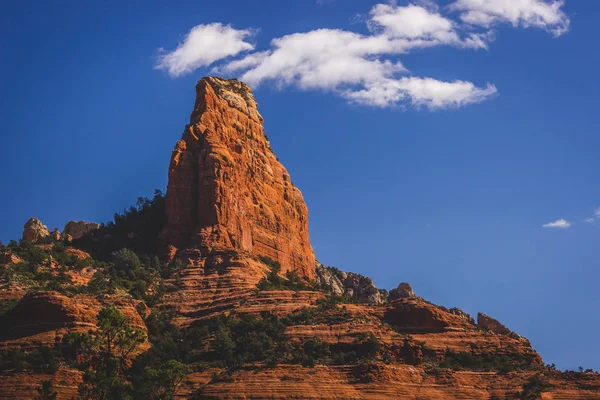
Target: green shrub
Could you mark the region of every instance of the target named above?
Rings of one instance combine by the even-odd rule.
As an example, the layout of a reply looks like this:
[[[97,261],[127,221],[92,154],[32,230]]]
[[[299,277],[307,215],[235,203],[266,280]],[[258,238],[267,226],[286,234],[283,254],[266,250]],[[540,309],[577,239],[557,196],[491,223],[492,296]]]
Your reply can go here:
[[[43,346],[32,350],[12,349],[0,352],[0,370],[13,370],[17,372],[21,372],[25,369],[41,372],[52,373],[56,371],[61,360],[60,353],[55,349],[47,346]]]
[[[17,299],[12,299],[8,300],[0,301],[0,318],[6,314],[11,310],[18,304],[19,300]]]
[[[292,290],[296,291],[303,290],[315,290],[314,286],[308,284],[300,278],[297,272],[291,270],[287,271],[284,278],[278,274],[281,272],[281,267],[280,263],[266,256],[259,256],[259,259],[270,268],[270,270],[267,275],[260,280],[257,286],[259,290]]]
[[[546,378],[539,374],[536,374],[529,379],[523,386],[523,390],[520,394],[520,400],[535,400],[540,398],[542,393],[548,390],[550,386]]]
[[[478,355],[465,352],[457,353],[447,352],[443,360],[437,365],[441,368],[455,370],[486,371],[496,371],[502,373],[525,369],[529,369],[533,368],[534,357],[532,355],[520,354],[497,354],[499,353]]]
[[[139,254],[154,254],[160,247],[159,234],[166,224],[165,202],[165,196],[160,190],[156,190],[152,199],[142,197],[138,198],[136,206],[129,207],[120,214],[114,214],[114,221],[103,225],[98,229],[93,231],[81,238],[73,241],[74,246],[87,251],[95,258],[105,261],[109,260],[112,254],[122,248],[127,248]]]
[[[38,395],[33,399],[35,400],[56,400],[57,396],[57,392],[55,391],[51,380],[45,380],[40,387],[36,389],[38,391]]]

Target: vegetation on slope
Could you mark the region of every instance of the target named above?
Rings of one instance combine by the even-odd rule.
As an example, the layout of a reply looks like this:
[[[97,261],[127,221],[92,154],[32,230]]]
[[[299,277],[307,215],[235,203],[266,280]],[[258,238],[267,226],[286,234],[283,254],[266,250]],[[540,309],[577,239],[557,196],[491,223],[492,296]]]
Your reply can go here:
[[[353,316],[343,304],[357,301],[352,297],[336,295],[315,283],[303,281],[295,272],[288,272],[282,277],[280,264],[267,257],[260,258],[271,270],[258,284],[258,290],[319,290],[328,293],[312,308],[302,308],[282,317],[270,314],[223,316],[202,321],[186,329],[181,329],[172,323],[172,315],[158,308],[163,294],[178,288],[164,280],[177,277],[182,262],[162,263],[154,253],[158,247],[158,235],[164,224],[164,196],[157,191],[153,199],[139,199],[137,205],[114,217],[114,221],[72,243],[45,239],[44,243],[12,242],[7,246],[0,246],[0,253],[17,256],[21,262],[0,265],[0,285],[6,287],[16,286],[32,290],[53,290],[68,294],[83,294],[99,297],[108,294],[119,294],[141,300],[152,309],[145,320],[149,337],[128,324],[121,312],[108,305],[99,312],[97,329],[86,332],[70,332],[57,341],[56,346],[31,349],[11,349],[0,352],[0,372],[16,373],[26,370],[53,374],[62,364],[84,372],[84,380],[80,387],[80,397],[90,399],[171,399],[189,372],[217,368],[225,372],[213,376],[213,382],[226,379],[235,371],[246,366],[274,367],[278,364],[295,364],[311,367],[317,364],[334,365],[353,365],[351,372],[357,380],[367,382],[373,362],[421,362],[404,354],[418,354],[422,349],[407,339],[399,354],[372,335],[361,336],[352,343],[326,343],[316,338],[292,339],[285,333],[288,328],[296,325],[337,324],[353,321]],[[429,373],[444,370],[495,371],[502,373],[517,370],[532,370],[538,367],[525,355],[453,353],[448,351],[442,359],[426,359],[425,366]],[[533,398],[544,386],[544,382],[533,379],[523,387],[522,398]],[[56,394],[49,380],[39,387],[39,399],[54,398]],[[95,271],[88,283],[75,282],[71,275],[86,270]],[[0,302],[0,325],[4,315],[17,304],[16,299]],[[92,257],[82,259],[69,249],[69,245],[87,251]],[[140,354],[140,345],[147,339],[152,346]]]
[[[268,257],[264,256],[259,256],[260,261],[267,265],[270,269],[267,275],[260,280],[257,286],[259,290],[292,290],[296,291],[303,290],[319,290],[321,289],[315,282],[307,283],[301,279],[297,272],[290,270],[286,272],[285,277],[280,276],[281,266],[279,262],[275,261]]]

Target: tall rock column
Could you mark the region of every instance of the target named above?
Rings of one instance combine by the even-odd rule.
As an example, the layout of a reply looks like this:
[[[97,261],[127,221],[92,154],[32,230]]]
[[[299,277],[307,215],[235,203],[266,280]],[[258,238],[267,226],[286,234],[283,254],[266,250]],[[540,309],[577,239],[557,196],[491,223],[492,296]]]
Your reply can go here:
[[[186,127],[182,138],[176,145],[171,158],[166,202],[168,223],[162,234],[164,244],[174,250],[197,245],[205,256],[216,250],[236,250],[269,257],[280,262],[283,271],[294,270],[307,279],[315,278],[315,257],[309,240],[308,225],[308,211],[301,193],[292,183],[288,172],[276,158],[264,133],[263,122],[250,88],[241,81],[207,77],[199,81],[196,87],[196,99],[190,122]]]

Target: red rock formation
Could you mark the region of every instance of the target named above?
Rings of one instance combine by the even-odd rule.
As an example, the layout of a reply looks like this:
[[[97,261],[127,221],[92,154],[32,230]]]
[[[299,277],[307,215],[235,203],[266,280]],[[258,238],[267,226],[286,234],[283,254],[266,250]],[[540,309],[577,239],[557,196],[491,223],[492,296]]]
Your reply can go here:
[[[42,224],[42,223],[38,218],[32,217],[25,223],[23,232],[22,237],[23,240],[31,241],[33,242],[48,236],[50,235],[50,232],[46,226]]]
[[[168,223],[162,233],[162,241],[181,262],[180,269],[166,282],[178,286],[176,291],[167,291],[155,308],[174,315],[174,322],[184,329],[220,315],[287,315],[305,308],[317,311],[312,320],[287,324],[284,334],[291,345],[314,339],[336,347],[352,345],[374,335],[386,355],[374,359],[310,367],[302,365],[249,363],[230,374],[218,367],[193,369],[178,389],[177,398],[238,399],[495,399],[534,398],[521,392],[533,376],[543,376],[546,383],[538,399],[600,399],[600,374],[591,372],[563,373],[546,367],[529,342],[492,318],[480,313],[477,324],[463,310],[438,306],[416,296],[409,284],[402,283],[388,295],[377,289],[369,278],[317,264],[308,240],[306,204],[273,153],[263,132],[262,121],[249,88],[236,80],[206,78],[198,83],[196,103],[190,124],[174,150],[170,164],[167,203]],[[122,291],[97,297],[86,294],[67,295],[51,291],[42,292],[30,281],[17,282],[0,287],[0,302],[19,302],[0,318],[0,351],[58,345],[67,332],[94,329],[98,312],[105,303],[117,306],[133,326],[144,328],[149,309]],[[75,398],[82,373],[62,363],[54,374],[31,371],[0,371],[0,399],[32,399],[43,380],[52,380],[59,399]],[[292,269],[328,288],[327,292],[315,290],[258,290],[257,284],[269,268],[255,256],[264,255],[281,262],[283,271]],[[66,268],[74,287],[87,284],[101,264],[91,263],[84,268]],[[474,361],[516,362],[508,369],[464,364],[455,369],[441,363],[461,356]],[[0,268],[11,268],[22,260],[6,248],[0,256]],[[322,301],[330,293],[348,297],[359,304],[328,304]],[[92,257],[82,250],[70,247],[64,253],[82,260]],[[53,274],[61,268],[60,259],[54,259],[40,268]],[[151,344],[146,342],[139,350],[146,351]],[[53,245],[36,245],[48,251]]]
[[[57,336],[61,336],[69,330],[77,330],[86,331],[95,326],[97,314],[103,304],[111,304],[118,308],[125,316],[131,325],[146,330],[146,327],[136,308],[138,301],[107,296],[101,302],[91,296],[77,295],[71,298],[57,292],[47,291],[49,292],[31,292],[22,297],[16,307],[6,314],[2,321],[5,325],[0,332],[1,342],[0,347],[26,347],[43,344],[47,345],[54,344]]]
[[[169,179],[166,203],[167,225],[162,233],[163,243],[171,247],[169,253],[173,256],[174,250],[197,245],[205,258],[212,250],[236,250],[269,257],[281,263],[282,271],[295,270],[302,276],[312,280],[315,275],[315,258],[309,239],[307,209],[301,193],[291,182],[289,174],[276,158],[264,133],[263,122],[250,88],[240,81],[209,77],[201,80],[196,87],[196,100],[189,124],[173,152],[169,169]]]
[[[359,366],[360,377],[356,378],[357,366],[319,366],[308,368],[296,365],[281,365],[274,368],[261,368],[241,370],[235,373],[231,379],[211,383],[211,375],[216,372],[212,370],[190,374],[188,382],[181,386],[178,394],[183,398],[193,398],[193,393],[203,399],[356,399],[379,400],[383,399],[432,400],[440,400],[519,399],[522,386],[536,373],[530,372],[499,374],[494,372],[446,371],[438,373],[427,373],[422,366],[416,367],[411,365],[374,363]],[[592,374],[571,381],[557,374],[548,376],[552,388],[542,393],[540,398],[544,400],[597,400],[600,387],[598,377]]]
[[[99,224],[91,222],[90,223],[83,221],[69,221],[65,226],[62,233],[62,236],[66,237],[70,236],[72,240],[73,239],[78,239],[82,237],[88,233],[99,228],[100,226]]]
[[[487,315],[482,313],[478,313],[477,318],[477,325],[481,327],[489,330],[497,334],[504,335],[517,339],[522,340],[527,340],[518,334],[514,332],[509,329],[504,325],[495,319]]]
[[[416,296],[410,284],[406,283],[407,282],[403,282],[399,284],[397,288],[391,290],[389,294],[389,300],[392,300],[400,298],[412,298],[416,297]]]

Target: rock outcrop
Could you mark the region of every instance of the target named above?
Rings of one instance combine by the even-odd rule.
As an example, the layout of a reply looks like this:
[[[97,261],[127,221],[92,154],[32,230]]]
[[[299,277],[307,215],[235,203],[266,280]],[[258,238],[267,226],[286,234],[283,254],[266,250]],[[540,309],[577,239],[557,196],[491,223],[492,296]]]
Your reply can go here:
[[[475,321],[472,316],[460,309],[461,308],[453,307],[455,308],[451,308],[447,311],[458,316],[470,323],[470,324],[475,325]]]
[[[81,221],[69,221],[65,226],[62,233],[62,236],[67,238],[69,237],[74,240],[82,237],[86,235],[86,234],[99,228],[101,224],[91,222]]]
[[[5,250],[0,252],[0,265],[3,264],[15,264],[22,261],[18,256],[14,254],[9,250]]]
[[[389,301],[394,300],[400,298],[412,298],[416,297],[416,296],[412,288],[408,283],[403,282],[399,284],[397,288],[391,290],[389,294]]]
[[[520,340],[528,340],[515,332],[511,330],[497,320],[483,313],[479,312],[477,316],[477,325],[482,328],[486,329],[496,334],[508,336],[515,339]]]
[[[294,270],[304,278],[313,279],[315,275],[315,257],[309,241],[307,208],[300,191],[292,183],[289,174],[273,153],[263,128],[263,122],[250,88],[240,81],[208,77],[198,82],[196,89],[196,101],[190,120],[171,157],[166,201],[167,225],[162,233],[163,244],[170,249],[166,252],[172,256],[178,248],[199,247],[204,257],[216,250],[233,250],[268,257],[279,262],[283,272]]]
[[[96,316],[102,306],[101,302],[91,296],[77,295],[69,297],[57,292],[49,291],[47,292],[31,292],[22,297],[17,305],[5,315],[0,318],[2,329],[0,329],[0,340],[5,340],[2,346],[7,347],[14,345],[22,346],[32,341],[37,344],[44,343],[53,343],[57,335],[57,331],[64,332],[68,330],[87,330],[95,326]],[[115,297],[105,297],[102,302],[116,306],[126,317],[131,325],[146,330],[145,324],[135,308],[139,301]]]
[[[60,232],[59,232],[58,228],[56,228],[50,233],[51,238],[55,241],[59,241],[61,238],[62,237]]]
[[[24,240],[30,241],[34,242],[39,240],[50,235],[50,231],[38,218],[32,217],[25,223],[22,238]]]
[[[345,272],[333,267],[326,266],[317,261],[316,270],[316,280],[321,286],[326,287],[332,292],[337,295],[350,297],[360,302],[371,304],[381,304],[387,300],[387,293],[377,288],[372,279],[359,274]]]

